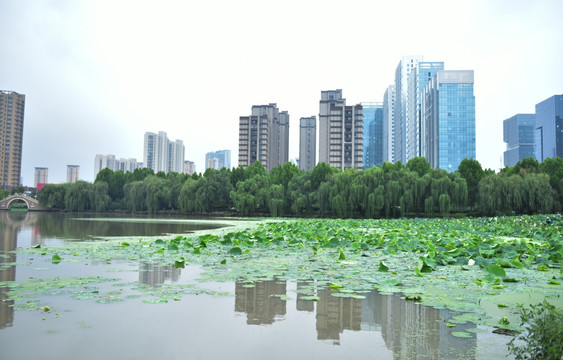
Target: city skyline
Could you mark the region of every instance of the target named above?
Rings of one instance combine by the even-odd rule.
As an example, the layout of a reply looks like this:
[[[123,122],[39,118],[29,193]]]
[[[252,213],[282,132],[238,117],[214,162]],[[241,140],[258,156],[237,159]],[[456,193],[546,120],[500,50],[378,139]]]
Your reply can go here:
[[[414,1],[384,4],[366,1],[352,1],[343,7],[314,1],[303,4],[290,1],[270,12],[268,19],[256,15],[265,8],[253,1],[190,4],[166,1],[155,6],[147,2],[113,2],[77,3],[66,1],[27,4],[9,0],[0,3],[0,21],[11,35],[0,38],[0,45],[8,55],[0,58],[0,88],[26,94],[22,171],[24,185],[32,185],[35,166],[48,167],[50,181],[62,184],[66,179],[66,164],[80,164],[83,180],[93,181],[93,157],[100,153],[122,154],[136,159],[142,159],[142,136],[145,130],[156,127],[185,141],[187,159],[195,161],[198,170],[204,169],[205,153],[213,149],[230,149],[233,153],[232,165],[238,163],[237,140],[238,117],[253,104],[277,103],[290,113],[290,160],[299,156],[299,118],[318,114],[318,93],[324,89],[343,89],[349,103],[380,102],[388,86],[393,84],[398,61],[405,55],[423,55],[425,61],[444,61],[448,69],[472,69],[475,73],[476,159],[486,168],[501,169],[505,145],[502,132],[504,120],[518,113],[533,113],[537,103],[563,91],[563,70],[559,65],[563,49],[555,45],[563,42],[563,26],[556,16],[563,12],[561,1],[481,1],[453,3],[433,0],[431,6]],[[330,61],[320,61],[322,53],[338,40],[362,50],[362,56],[352,57],[344,51],[331,54]],[[268,60],[244,55],[253,52],[258,42],[269,43],[284,50]],[[349,18],[327,38],[325,23],[340,23],[343,18]],[[415,35],[421,31],[441,35],[423,42]],[[283,27],[288,22],[307,26]],[[154,26],[145,27],[148,18]]]

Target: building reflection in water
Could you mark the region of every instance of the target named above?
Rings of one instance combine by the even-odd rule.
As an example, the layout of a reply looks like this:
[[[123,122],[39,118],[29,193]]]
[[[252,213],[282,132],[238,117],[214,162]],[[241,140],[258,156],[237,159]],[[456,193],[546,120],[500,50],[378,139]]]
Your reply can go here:
[[[314,312],[315,307],[315,303],[314,301],[306,300],[302,299],[308,295],[306,295],[300,292],[297,293],[296,305],[296,309],[299,311]],[[301,288],[309,285],[309,282],[297,282],[297,288]]]
[[[0,281],[15,281],[16,275],[16,266],[11,266],[4,268],[4,264],[16,262],[16,255],[14,251],[17,246],[17,239],[18,233],[22,227],[32,224],[36,218],[33,215],[26,212],[22,213],[14,213],[7,211],[0,211],[0,256]],[[13,301],[6,301],[8,288],[4,287],[0,287],[0,329],[12,326],[14,317]]]
[[[139,268],[139,283],[150,285],[155,287],[163,284],[169,280],[173,282],[177,282],[179,278],[181,273],[181,269],[176,268],[172,265],[167,265],[163,266],[161,265],[142,262]]]
[[[272,324],[276,321],[278,316],[284,316],[286,313],[286,301],[281,299],[280,295],[286,295],[286,282],[278,281],[260,281],[255,283],[253,287],[248,287],[247,283],[237,282],[235,286],[235,312],[247,313],[247,324],[252,325]]]
[[[331,296],[334,292],[329,288],[317,290],[318,302],[301,299],[303,295],[297,295],[296,307],[298,311],[314,312],[316,306],[316,321],[317,339],[322,340],[331,340],[336,345],[340,344],[340,336],[345,330],[354,331],[379,331],[387,347],[393,352],[395,359],[423,358],[427,359],[458,358],[474,358],[477,344],[476,334],[471,338],[455,338],[450,333],[476,327],[470,323],[458,325],[454,328],[447,328],[446,323],[447,319],[459,314],[445,309],[436,309],[402,299],[399,295],[381,295],[376,290],[363,294],[365,299]],[[235,292],[235,311],[247,313],[247,323],[256,325],[273,323],[286,313],[286,302],[279,297],[286,294],[286,283],[278,281],[262,281],[254,283],[254,287],[245,287],[246,283],[236,283]]]

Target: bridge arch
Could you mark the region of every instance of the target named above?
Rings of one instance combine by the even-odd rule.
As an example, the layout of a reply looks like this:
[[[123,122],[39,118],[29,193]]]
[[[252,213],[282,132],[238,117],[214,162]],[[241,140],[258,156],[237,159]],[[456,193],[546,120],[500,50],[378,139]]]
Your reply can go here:
[[[0,201],[0,210],[10,210],[11,206],[14,201],[23,201],[26,205],[29,211],[35,211],[46,210],[40,206],[37,200],[28,196],[22,195],[12,195]]]

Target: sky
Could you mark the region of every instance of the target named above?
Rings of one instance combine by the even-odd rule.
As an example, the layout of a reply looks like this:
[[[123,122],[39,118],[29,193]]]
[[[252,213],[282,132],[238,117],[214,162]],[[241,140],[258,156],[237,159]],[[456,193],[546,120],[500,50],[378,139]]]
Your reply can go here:
[[[372,101],[381,102],[387,86],[394,83],[395,70],[403,55],[423,55],[425,61],[444,61],[446,70],[474,70],[476,107],[476,158],[484,167],[497,170],[502,167],[503,144],[502,121],[518,113],[534,113],[536,104],[556,94],[563,94],[563,0],[394,1],[356,0],[341,1],[291,0],[278,1],[258,0],[159,1],[125,0],[43,1],[0,0],[0,90],[12,90],[26,95],[23,146],[22,175],[24,185],[33,186],[34,167],[49,167],[49,183],[66,182],[66,165],[80,165],[80,179],[94,181],[94,159],[96,154],[114,154],[118,158],[134,158],[142,162],[144,132],[166,131],[170,140],[182,139],[186,148],[186,160],[196,161],[196,171],[203,173],[205,153],[228,148],[232,153],[232,167],[238,164],[238,117],[250,115],[252,105],[275,103],[290,114],[290,160],[298,157],[299,117],[318,115],[321,90],[342,89],[348,104]]]

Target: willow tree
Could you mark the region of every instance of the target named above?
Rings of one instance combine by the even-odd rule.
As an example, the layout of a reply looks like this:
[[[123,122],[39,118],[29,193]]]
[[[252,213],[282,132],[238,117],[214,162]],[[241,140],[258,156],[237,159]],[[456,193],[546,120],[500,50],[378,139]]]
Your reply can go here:
[[[125,204],[129,210],[133,213],[140,212],[146,210],[146,189],[145,185],[143,181],[132,181],[134,182],[127,183],[124,187]]]
[[[188,178],[184,183],[180,191],[178,200],[179,208],[182,213],[192,213],[196,212],[196,193],[199,187],[199,182],[200,180],[196,180],[192,178]]]
[[[231,199],[236,207],[242,215],[249,215],[253,213],[266,211],[267,198],[270,179],[267,173],[263,174],[257,174],[243,181],[239,181],[235,189],[231,190],[230,195]]]
[[[91,192],[90,205],[91,209],[97,212],[102,212],[107,209],[111,202],[111,198],[108,194],[108,185],[104,182],[93,183]]]
[[[442,193],[439,198],[439,207],[441,216],[448,216],[450,212],[450,208],[451,202],[450,197],[447,193]]]
[[[91,207],[90,202],[93,196],[93,185],[87,182],[83,181],[78,181],[69,185],[65,194],[65,209],[69,211],[78,212],[82,212],[90,209]]]

